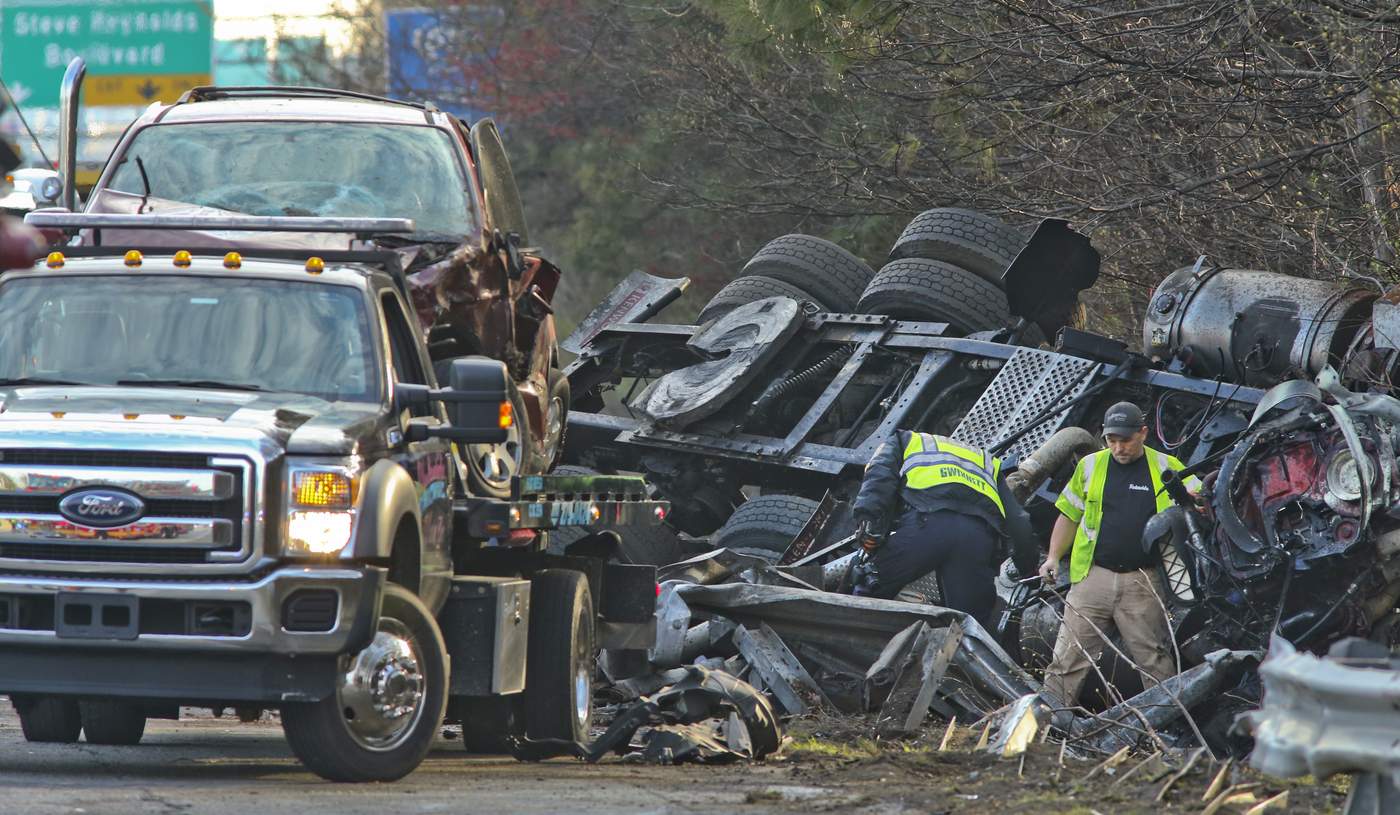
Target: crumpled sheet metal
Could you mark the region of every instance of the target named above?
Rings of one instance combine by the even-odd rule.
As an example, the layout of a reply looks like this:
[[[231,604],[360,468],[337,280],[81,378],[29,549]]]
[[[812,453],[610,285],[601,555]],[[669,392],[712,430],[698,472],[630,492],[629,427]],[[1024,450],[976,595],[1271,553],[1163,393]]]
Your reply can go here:
[[[1400,784],[1400,670],[1351,667],[1298,650],[1285,640],[1276,636],[1259,671],[1264,685],[1263,707],[1241,717],[1257,742],[1249,763],[1264,773],[1282,777],[1296,777],[1310,774],[1320,779],[1342,772],[1363,771],[1386,774]]]
[[[589,745],[557,739],[516,741],[514,755],[521,760],[539,760],[568,754],[594,763],[610,753],[627,754],[633,737],[643,726],[652,728],[643,737],[641,760],[665,763],[719,763],[742,759],[761,759],[781,748],[783,728],[769,700],[751,685],[727,673],[696,666],[686,666],[682,680],[634,704],[616,718],[602,736]]]
[[[924,621],[934,628],[943,628],[957,621],[964,635],[949,672],[962,678],[981,696],[994,702],[988,709],[995,708],[1038,690],[1038,686],[972,617],[964,613],[940,607],[783,587],[740,584],[713,585],[669,584],[662,589],[671,603],[684,603],[696,612],[721,616],[752,628],[764,622],[789,644],[808,643],[857,664],[873,664],[891,638],[914,623]]]
[[[1168,678],[1094,717],[1078,719],[1072,733],[1099,753],[1110,754],[1122,748],[1138,744],[1145,738],[1142,727],[1160,728],[1182,717],[1183,713],[1192,709],[1216,695],[1223,688],[1238,681],[1242,673],[1257,664],[1259,656],[1256,651],[1235,651],[1222,649],[1208,654],[1205,662]],[[1114,726],[1119,721],[1125,726]]]

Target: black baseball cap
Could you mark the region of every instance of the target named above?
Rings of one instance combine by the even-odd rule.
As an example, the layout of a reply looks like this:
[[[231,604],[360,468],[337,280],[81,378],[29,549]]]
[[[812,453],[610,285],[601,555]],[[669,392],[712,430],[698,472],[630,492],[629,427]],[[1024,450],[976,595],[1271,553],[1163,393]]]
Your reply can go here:
[[[1130,436],[1136,434],[1145,424],[1145,418],[1143,412],[1134,404],[1126,401],[1115,404],[1106,411],[1103,424],[1103,435],[1109,435]]]

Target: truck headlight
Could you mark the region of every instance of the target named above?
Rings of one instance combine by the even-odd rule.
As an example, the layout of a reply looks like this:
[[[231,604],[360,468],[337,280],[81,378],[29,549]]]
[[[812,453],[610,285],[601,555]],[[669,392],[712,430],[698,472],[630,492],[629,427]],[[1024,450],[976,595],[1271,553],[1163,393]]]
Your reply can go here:
[[[345,551],[351,544],[355,527],[359,480],[359,465],[357,460],[294,459],[289,464],[285,489],[288,509],[282,553],[288,557],[335,556]]]
[[[329,555],[338,553],[349,544],[353,525],[353,514],[348,511],[293,510],[288,516],[285,554]]]

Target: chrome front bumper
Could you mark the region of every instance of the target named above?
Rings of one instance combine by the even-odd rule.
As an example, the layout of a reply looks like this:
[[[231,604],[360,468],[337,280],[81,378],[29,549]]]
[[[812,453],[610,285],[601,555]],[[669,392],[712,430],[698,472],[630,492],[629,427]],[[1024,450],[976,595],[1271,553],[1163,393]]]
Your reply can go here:
[[[0,575],[0,597],[38,598],[36,603],[56,602],[59,595],[104,595],[134,598],[138,608],[143,601],[168,601],[218,604],[247,603],[251,621],[246,635],[225,635],[142,633],[126,639],[59,636],[56,625],[12,620],[0,626],[0,663],[4,662],[7,649],[41,647],[61,652],[81,650],[187,652],[222,654],[262,654],[296,656],[334,655],[361,648],[372,637],[378,611],[377,602],[386,574],[382,568],[283,567],[255,581],[237,582],[231,580],[154,582],[129,579],[79,579],[68,576]],[[301,589],[330,589],[338,596],[338,614],[329,630],[312,632],[287,631],[283,626],[283,604],[292,593]]]

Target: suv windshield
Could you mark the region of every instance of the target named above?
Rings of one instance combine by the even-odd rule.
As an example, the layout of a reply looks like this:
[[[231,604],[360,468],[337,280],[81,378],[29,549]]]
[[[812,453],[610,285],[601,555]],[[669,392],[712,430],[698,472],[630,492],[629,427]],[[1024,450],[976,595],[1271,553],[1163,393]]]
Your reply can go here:
[[[143,382],[212,387],[221,382],[234,389],[302,393],[330,400],[373,401],[379,392],[366,307],[362,293],[353,287],[247,278],[124,275],[120,277],[86,276],[11,279],[0,282],[0,357],[0,380],[138,386]]]
[[[333,122],[242,122],[150,125],[135,134],[107,187],[112,190],[253,215],[288,216],[394,217],[414,219],[418,235],[462,238],[472,230],[473,220],[466,177],[448,133],[431,126]]]

